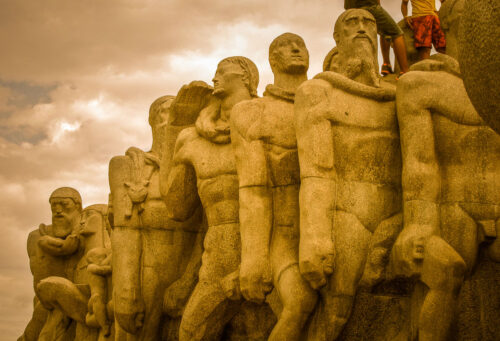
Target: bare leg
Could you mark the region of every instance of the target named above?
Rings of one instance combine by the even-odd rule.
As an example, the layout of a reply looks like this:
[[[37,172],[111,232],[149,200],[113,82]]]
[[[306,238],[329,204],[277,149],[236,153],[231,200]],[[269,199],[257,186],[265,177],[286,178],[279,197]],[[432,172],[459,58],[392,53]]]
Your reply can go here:
[[[383,59],[383,63],[386,64],[391,65],[390,56],[390,45],[389,41],[387,41],[383,35],[380,35],[380,41],[381,51]]]
[[[283,309],[275,326],[269,338],[269,341],[277,341],[281,340],[285,341],[300,340],[301,333],[306,322],[309,316],[313,310],[316,304],[317,296],[313,289],[312,290],[299,273],[298,263],[284,270],[281,275],[277,284],[283,307]]]
[[[401,71],[401,72],[405,73],[408,72],[408,64],[407,60],[406,47],[403,35],[400,35],[400,36],[393,38],[393,42],[395,55],[400,67]]]
[[[431,48],[423,47],[419,47],[418,50],[418,56],[419,60],[423,60],[429,58],[430,56]]]
[[[341,211],[335,211],[335,218],[334,238],[336,254],[334,272],[328,284],[321,291],[321,309],[317,312],[325,316],[315,316],[315,323],[318,325],[311,325],[310,335],[318,335],[318,340],[334,340],[338,338],[351,314],[352,307],[358,284],[363,272],[370,242],[373,234],[365,228],[354,215]]]
[[[456,305],[460,288],[463,281],[466,268],[465,262],[459,254],[447,243],[439,237],[433,237],[425,244],[425,252],[421,280],[430,288],[425,298],[419,316],[419,341],[442,341],[446,340],[452,320]]]

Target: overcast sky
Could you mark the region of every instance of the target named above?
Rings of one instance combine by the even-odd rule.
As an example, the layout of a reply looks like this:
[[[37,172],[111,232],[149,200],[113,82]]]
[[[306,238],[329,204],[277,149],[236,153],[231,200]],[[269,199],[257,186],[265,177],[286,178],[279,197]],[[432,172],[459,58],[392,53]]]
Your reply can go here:
[[[113,155],[123,154],[130,145],[147,150],[151,144],[151,135],[147,120],[149,106],[157,97],[168,94],[174,95],[181,86],[193,80],[203,80],[210,84],[218,61],[228,56],[241,55],[251,59],[259,66],[260,75],[259,96],[272,77],[266,56],[270,42],[281,33],[292,32],[303,36],[310,53],[309,78],[320,72],[324,56],[334,45],[332,34],[334,21],[343,10],[343,0],[72,0],[0,0],[0,189],[0,223],[3,233],[0,244],[0,339],[15,340],[22,332],[31,315],[33,292],[26,248],[27,234],[41,223],[50,223],[49,194],[60,186],[70,186],[79,190],[85,206],[97,203],[106,203],[109,190],[107,178],[107,163]],[[382,4],[397,20],[401,19],[399,0],[382,0]]]

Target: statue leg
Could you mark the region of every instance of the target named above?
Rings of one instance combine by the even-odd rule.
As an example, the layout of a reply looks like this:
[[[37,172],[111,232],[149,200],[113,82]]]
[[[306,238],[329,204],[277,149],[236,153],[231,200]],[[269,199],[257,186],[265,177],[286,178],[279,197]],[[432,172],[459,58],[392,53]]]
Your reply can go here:
[[[35,295],[34,300],[34,307],[33,314],[31,319],[28,323],[22,336],[17,341],[34,341],[38,340],[39,335],[44,325],[47,318],[48,312],[43,306]]]
[[[309,335],[315,335],[317,340],[326,340],[331,341],[338,338],[349,318],[352,310],[353,303],[359,282],[363,273],[369,247],[372,236],[372,233],[363,226],[355,215],[342,211],[336,211],[334,218],[335,223],[333,233],[333,239],[335,246],[335,260],[334,271],[326,286],[320,290],[321,296],[321,301],[316,313],[324,316],[314,316]]]
[[[467,213],[456,204],[441,205],[441,231],[442,237],[431,237],[424,247],[424,256],[421,273],[421,280],[429,289],[423,300],[418,317],[418,337],[420,341],[442,341],[446,340],[455,311],[459,292],[466,272],[476,261],[478,249],[477,242],[477,224]]]
[[[222,334],[225,326],[236,313],[241,305],[241,301],[235,301],[228,299],[220,281],[227,275],[237,270],[240,262],[240,247],[239,224],[222,224],[209,227],[204,240],[204,251],[199,276],[199,281],[190,297],[182,317],[179,335],[179,341],[214,340],[218,340]]]
[[[142,276],[141,281],[142,295],[144,302],[145,313],[144,324],[140,333],[139,340],[156,340],[161,338],[162,305],[164,292],[168,286],[174,280],[177,264],[173,263],[171,256],[173,237],[173,231],[156,229],[143,230]]]

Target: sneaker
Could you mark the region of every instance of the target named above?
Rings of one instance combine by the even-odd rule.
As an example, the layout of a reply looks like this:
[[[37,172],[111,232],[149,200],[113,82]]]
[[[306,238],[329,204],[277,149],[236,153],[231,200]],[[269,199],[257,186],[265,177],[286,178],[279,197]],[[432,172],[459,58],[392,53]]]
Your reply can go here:
[[[390,64],[384,63],[381,68],[381,74],[384,76],[386,76],[393,73],[393,72],[392,68]]]

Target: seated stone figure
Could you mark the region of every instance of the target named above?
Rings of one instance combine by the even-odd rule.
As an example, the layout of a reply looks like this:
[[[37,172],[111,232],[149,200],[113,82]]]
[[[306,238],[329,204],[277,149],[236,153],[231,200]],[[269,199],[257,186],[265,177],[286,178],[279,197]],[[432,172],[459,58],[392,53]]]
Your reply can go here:
[[[152,130],[153,140],[151,150],[146,152],[136,147],[129,148],[124,156],[116,156],[111,159],[109,167],[110,203],[111,207],[113,263],[112,267],[114,312],[117,320],[117,330],[121,333],[126,332],[133,335],[138,340],[154,340],[160,338],[164,313],[162,304],[166,288],[177,280],[188,266],[189,254],[185,255],[184,245],[191,245],[202,237],[191,231],[197,231],[201,220],[201,209],[195,210],[186,222],[180,224],[168,218],[166,205],[162,198],[160,184],[162,172],[168,174],[169,164],[176,138],[181,130],[193,124],[212,89],[204,82],[193,82],[182,87],[176,96],[162,96],[152,103],[149,113],[149,122]],[[199,264],[192,264],[184,281],[180,282],[182,290],[176,290],[176,297],[182,302],[186,301],[196,282]]]
[[[399,138],[395,107],[395,87],[381,79],[377,71],[377,33],[375,20],[369,12],[359,9],[350,9],[341,14],[335,23],[334,38],[337,43],[336,72],[322,72],[298,88],[295,100],[295,123],[300,166],[301,187],[300,192],[300,230],[299,263],[301,273],[313,288],[319,290],[321,300],[309,327],[309,340],[336,340],[350,316],[355,296],[362,278],[366,285],[372,285],[381,280],[392,245],[402,225],[401,204],[401,162]]]
[[[281,300],[282,310],[279,314],[277,323],[268,340],[299,340],[304,326],[316,303],[317,296],[300,274],[298,266],[299,222],[299,170],[295,130],[293,122],[293,106],[296,88],[307,79],[307,72],[309,65],[309,53],[301,36],[286,32],[274,39],[269,48],[269,60],[274,76],[274,84],[267,85],[264,97],[242,102],[235,106],[231,118],[231,133],[236,159],[236,165],[239,181],[240,224],[242,243],[242,254],[240,276],[241,290],[245,298],[258,302],[263,302],[273,283]]]
[[[79,252],[80,246],[80,240],[78,236],[82,208],[80,194],[74,189],[67,187],[63,187],[55,190],[51,195],[49,200],[52,212],[52,225],[41,224],[39,228],[31,232],[28,237],[27,248],[30,261],[30,268],[33,275],[33,282],[35,291],[34,308],[33,316],[20,340],[26,341],[37,340],[45,334],[49,333],[47,323],[48,310],[41,304],[38,295],[38,284],[44,279],[51,276],[55,276],[73,279],[75,267],[75,258]],[[55,318],[51,312],[51,317],[49,323],[58,330],[58,337],[70,338],[74,333],[74,329],[69,328],[70,321],[60,316]]]
[[[75,231],[79,241],[79,251],[74,259],[75,263],[72,279],[58,276],[51,276],[41,280],[37,287],[37,294],[41,302],[49,312],[46,325],[40,335],[40,340],[58,340],[64,328],[59,321],[66,321],[69,325],[73,324],[75,328],[74,340],[97,340],[100,332],[99,326],[86,325],[86,317],[90,295],[89,280],[89,274],[87,270],[88,261],[87,256],[94,248],[110,248],[110,241],[106,223],[105,213],[107,209],[107,205],[92,205],[83,210],[81,214],[79,230]],[[109,335],[111,322],[108,326],[102,332]]]
[[[448,340],[457,310],[457,300],[463,280],[474,274],[479,254],[483,253],[493,261],[500,262],[500,241],[497,237],[500,231],[500,137],[482,119],[474,108],[466,92],[457,61],[449,56],[440,55],[414,65],[411,72],[400,79],[397,90],[397,107],[403,158],[403,191],[404,227],[393,249],[394,273],[418,277],[425,286],[420,285],[415,289],[420,291],[414,306],[418,307],[418,340]],[[479,335],[474,335],[474,339],[490,340],[497,337],[484,328]],[[450,51],[461,50],[459,45]],[[457,42],[456,38],[449,41]]]

